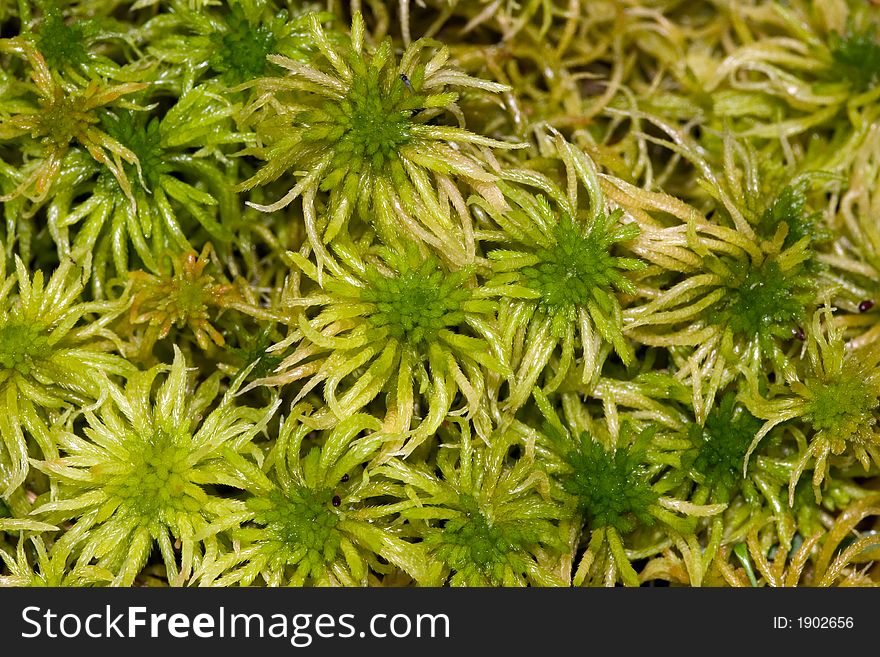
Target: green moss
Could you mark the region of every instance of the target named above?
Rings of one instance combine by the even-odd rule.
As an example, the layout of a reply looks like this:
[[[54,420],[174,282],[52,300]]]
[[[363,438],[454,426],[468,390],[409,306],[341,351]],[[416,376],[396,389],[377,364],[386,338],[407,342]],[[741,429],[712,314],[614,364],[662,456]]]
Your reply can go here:
[[[209,36],[215,47],[215,51],[208,63],[214,71],[221,74],[222,79],[231,86],[252,80],[266,73],[270,65],[265,57],[274,51],[277,39],[271,28],[263,25],[257,24],[249,20],[240,5],[231,5],[226,21],[226,29],[216,31]]]
[[[466,494],[459,497],[459,503],[464,512],[462,516],[447,520],[441,530],[428,532],[425,537],[425,543],[436,557],[449,565],[453,572],[452,585],[459,584],[501,586],[505,584],[507,571],[523,576],[529,574],[531,558],[525,549],[540,543],[539,533],[526,522],[517,524],[509,523],[496,524],[486,517],[475,500]]]
[[[775,338],[790,338],[805,321],[807,304],[812,297],[812,281],[798,270],[784,273],[776,261],[769,259],[756,266],[736,262],[731,266],[734,276],[723,299],[709,314],[709,322],[727,325],[735,336],[759,340],[765,348]]]
[[[579,225],[567,216],[563,215],[556,226],[553,235],[554,243],[551,247],[539,249],[534,253],[538,262],[533,266],[522,268],[521,273],[525,285],[540,293],[540,307],[553,318],[554,331],[560,334],[564,326],[575,323],[578,309],[586,309],[595,303],[604,313],[613,314],[611,295],[614,289],[632,291],[634,286],[619,272],[620,260],[610,253],[611,246],[617,241],[627,241],[637,237],[638,228],[632,225],[622,234],[611,236],[598,225],[592,229]],[[614,222],[623,214],[618,211],[609,218],[608,222]]]
[[[93,26],[87,21],[65,21],[59,8],[51,8],[44,16],[37,29],[37,45],[49,65],[57,70],[63,70],[67,67],[77,68],[91,59],[86,39],[93,30]]]
[[[273,326],[268,326],[258,333],[249,333],[241,337],[237,347],[232,347],[228,350],[242,363],[242,368],[238,370],[239,375],[245,367],[253,365],[248,375],[248,380],[256,380],[270,375],[280,365],[283,360],[279,355],[267,352],[272,343],[269,337]],[[237,333],[241,333],[240,329]]]
[[[406,98],[407,88],[400,79],[392,79],[390,85],[383,86],[379,79],[380,71],[354,59],[352,88],[340,103],[327,103],[321,112],[309,113],[303,116],[303,121],[314,126],[304,133],[304,140],[325,140],[332,144],[334,155],[330,172],[321,185],[322,189],[329,190],[348,173],[386,172],[398,161],[400,148],[411,140],[410,121],[412,102],[412,98]]]
[[[861,30],[851,28],[844,34],[832,33],[829,44],[836,71],[842,73],[858,90],[864,90],[872,86],[877,80],[880,75],[880,41],[878,43],[876,25],[870,25]]]
[[[789,248],[804,238],[809,238],[813,246],[827,241],[830,237],[829,231],[821,225],[821,213],[812,213],[807,210],[807,202],[804,183],[797,185],[789,185],[784,188],[762,214],[757,227],[760,234],[766,239],[771,239],[782,224],[786,226],[787,232],[783,245],[783,249]]]
[[[88,120],[79,112],[79,104],[76,98],[70,97],[60,97],[45,108],[45,113],[38,119],[38,130],[45,135],[45,139],[55,146],[64,147],[76,138],[78,132],[88,124]]]
[[[138,523],[151,527],[151,532],[156,532],[155,525],[174,523],[175,513],[196,513],[204,502],[204,494],[193,479],[194,473],[188,462],[190,452],[188,448],[189,436],[173,436],[161,430],[153,434],[135,437],[129,450],[129,460],[124,471],[113,474],[104,487],[108,494],[119,506],[118,512],[136,518]]]
[[[188,386],[185,360],[177,347],[172,367],[160,366],[131,374],[124,388],[107,382],[109,401],[87,416],[88,425],[81,436],[70,433],[64,443],[69,456],[41,461],[39,468],[71,494],[76,503],[58,505],[48,500],[38,511],[71,520],[72,526],[86,533],[83,549],[89,555],[81,565],[95,559],[95,565],[111,572],[115,585],[130,586],[145,564],[154,544],[158,546],[169,581],[189,577],[205,541],[212,542],[211,522],[241,509],[241,504],[214,494],[212,484],[233,483],[219,459],[223,452],[231,459],[266,425],[274,409],[239,409],[233,406],[229,395],[220,400],[208,414],[203,411],[217,398],[218,388],[209,383],[193,391]],[[160,385],[153,386],[163,369],[168,373]],[[179,551],[172,544],[179,541]]]
[[[681,3],[676,1],[428,0],[388,2],[0,0],[0,579],[5,585],[343,586],[876,585],[877,474],[880,470],[880,363],[878,206],[880,61],[876,1]]]
[[[101,120],[106,133],[117,140],[137,156],[141,174],[149,190],[155,189],[159,185],[160,177],[170,171],[172,167],[168,164],[166,151],[162,146],[162,137],[160,131],[160,123],[157,118],[149,119],[146,114],[129,111],[121,111],[117,113],[105,113]],[[131,181],[139,180],[134,165],[125,165],[126,174]]]
[[[320,265],[327,258],[324,245],[345,231],[352,215],[373,225],[387,245],[401,249],[406,241],[448,243],[447,255],[461,265],[470,260],[462,254],[472,245],[472,236],[461,229],[460,217],[449,216],[450,198],[437,187],[441,182],[432,175],[441,175],[468,185],[486,185],[496,178],[479,159],[468,155],[475,145],[507,149],[513,145],[448,125],[443,117],[457,114],[458,88],[468,87],[497,92],[507,87],[461,74],[446,64],[448,58],[443,50],[429,59],[432,44],[423,40],[411,43],[398,58],[391,39],[382,39],[374,48],[364,39],[365,25],[361,13],[354,12],[350,35],[338,40],[325,29],[318,14],[309,15],[311,37],[325,54],[311,66],[283,56],[270,56],[270,60],[287,71],[285,78],[269,78],[257,86],[281,113],[260,113],[254,121],[262,144],[246,151],[265,160],[265,166],[235,188],[241,192],[271,183],[287,172],[295,174],[300,183],[289,185],[288,192],[272,204],[249,202],[250,206],[269,214],[289,205],[300,195],[304,199],[309,239]],[[318,192],[328,192],[326,220],[316,221]],[[401,212],[413,218],[413,223],[401,222]]]
[[[736,403],[735,394],[729,392],[724,395],[718,405],[710,411],[703,427],[695,423],[690,425],[688,435],[696,448],[692,464],[693,469],[704,479],[706,484],[719,488],[721,497],[726,498],[737,488],[742,479],[744,457],[753,438],[763,424],[747,410]]]
[[[0,365],[7,370],[15,370],[21,374],[28,375],[32,370],[34,361],[43,359],[50,355],[52,350],[44,327],[34,324],[14,320],[0,326]]]
[[[333,562],[340,547],[341,535],[335,529],[339,521],[339,515],[332,506],[333,490],[313,491],[299,486],[286,492],[274,490],[264,498],[248,498],[247,507],[254,512],[254,522],[267,528],[262,540],[273,544],[275,548],[274,558],[278,565],[293,564],[317,576],[323,572],[325,564]]]
[[[369,287],[362,292],[362,298],[375,305],[375,310],[369,314],[368,319],[373,326],[386,329],[389,335],[416,347],[436,342],[439,331],[461,324],[465,316],[462,305],[472,296],[470,290],[462,285],[470,273],[465,271],[448,274],[441,268],[438,259],[432,256],[419,263],[418,254],[412,254],[406,259],[399,259],[399,270],[395,276],[386,276],[375,269],[369,270],[366,276]]]
[[[654,521],[649,508],[657,501],[658,495],[651,488],[641,450],[624,446],[608,451],[585,431],[576,447],[563,456],[571,472],[561,478],[563,488],[577,499],[580,509],[585,512],[588,525],[592,529],[611,527],[623,534],[630,532],[640,524],[651,525]]]
[[[827,432],[833,438],[849,439],[858,429],[863,429],[876,424],[875,412],[880,404],[871,387],[857,377],[852,377],[824,382],[813,382],[811,391],[813,397],[808,405],[805,418],[815,430]]]

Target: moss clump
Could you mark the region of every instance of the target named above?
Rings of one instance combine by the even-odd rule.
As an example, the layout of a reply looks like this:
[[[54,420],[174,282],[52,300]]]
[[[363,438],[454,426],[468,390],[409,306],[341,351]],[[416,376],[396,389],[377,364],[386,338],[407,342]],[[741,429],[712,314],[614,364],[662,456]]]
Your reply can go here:
[[[210,67],[220,75],[225,82],[232,85],[244,83],[259,77],[265,73],[269,65],[265,57],[274,52],[277,41],[277,37],[269,26],[254,23],[248,19],[240,5],[232,5],[226,20],[226,29],[213,32],[210,37],[216,51],[209,61]]]
[[[579,505],[586,514],[589,526],[594,529],[612,527],[622,534],[628,533],[640,524],[652,525],[654,521],[649,509],[657,500],[658,496],[651,487],[640,450],[623,446],[610,452],[585,433],[581,437],[579,447],[567,453],[565,459],[572,472],[562,480],[562,487],[577,498]]]
[[[449,276],[442,270],[436,258],[430,257],[417,266],[411,261],[402,261],[400,269],[396,276],[388,277],[374,270],[367,274],[368,288],[361,293],[362,300],[372,303],[375,309],[367,318],[373,326],[385,329],[391,337],[404,341],[415,348],[436,342],[440,331],[460,324],[466,315],[462,305],[471,298],[471,291],[463,285],[469,275],[466,270]]]
[[[726,393],[718,406],[709,413],[705,423],[702,427],[695,423],[690,426],[688,433],[689,437],[696,447],[692,467],[704,479],[705,483],[719,489],[722,497],[729,497],[736,489],[742,480],[742,464],[750,444],[760,428],[762,423],[747,410],[736,403],[734,394]]]
[[[711,312],[710,321],[728,326],[734,335],[758,339],[767,344],[775,338],[788,338],[805,321],[807,304],[812,295],[810,280],[802,275],[782,272],[777,262],[769,259],[759,266],[737,268],[735,278],[731,281],[728,296]]]
[[[565,214],[553,230],[553,245],[541,248],[535,252],[536,263],[521,270],[524,285],[540,293],[539,307],[553,318],[552,329],[561,336],[565,326],[575,323],[578,309],[587,309],[594,305],[607,314],[614,314],[612,296],[614,290],[633,291],[633,286],[620,272],[620,268],[630,268],[630,261],[613,256],[610,250],[615,241],[627,241],[637,236],[637,230],[629,229],[620,234],[610,234],[604,231],[600,225],[593,227],[580,226]],[[622,216],[619,211],[608,218],[608,222],[613,223]]]
[[[446,563],[454,573],[450,581],[452,585],[462,584],[500,586],[510,583],[509,572],[522,577],[529,573],[531,560],[525,548],[539,542],[539,532],[525,524],[519,526],[507,523],[495,524],[487,518],[473,499],[466,496],[458,500],[466,515],[448,520],[441,530],[428,533],[425,537],[425,543],[436,558]]]
[[[274,559],[280,565],[293,564],[307,573],[318,573],[323,570],[324,564],[335,560],[343,537],[335,530],[339,520],[339,515],[332,506],[333,491],[329,490],[313,491],[306,489],[293,489],[285,494],[275,490],[266,498],[250,498],[247,503],[250,510],[254,512],[254,522],[265,527],[265,537],[262,541],[276,545]]]
[[[858,90],[866,90],[874,84],[880,75],[880,41],[878,43],[876,25],[870,25],[861,30],[851,28],[843,35],[832,33],[829,44],[835,68],[844,74]]]
[[[406,0],[382,2],[0,0],[0,586],[817,586],[876,585],[880,409],[880,190],[878,11],[871,2],[735,2]]]
[[[850,378],[845,380],[833,381],[817,385],[813,393],[814,397],[809,405],[805,419],[818,431],[827,432],[845,439],[853,434],[857,427],[868,427],[876,423],[874,412],[880,404],[877,397],[870,389],[865,387],[864,381]]]
[[[124,111],[117,114],[107,114],[102,117],[102,124],[107,133],[137,156],[138,169],[131,165],[126,166],[126,172],[129,178],[134,181],[140,176],[149,191],[160,185],[160,177],[171,170],[165,151],[162,147],[159,122],[155,117],[147,123],[132,111]]]
[[[13,321],[0,326],[0,364],[5,369],[14,370],[23,375],[28,375],[32,371],[35,360],[40,360],[51,354],[51,348],[46,334],[45,327]]]
[[[37,46],[50,65],[57,69],[62,69],[68,66],[75,68],[87,62],[89,58],[89,52],[86,39],[87,35],[91,30],[89,24],[83,21],[65,22],[60,9],[54,8],[47,12],[39,25],[37,32]]]

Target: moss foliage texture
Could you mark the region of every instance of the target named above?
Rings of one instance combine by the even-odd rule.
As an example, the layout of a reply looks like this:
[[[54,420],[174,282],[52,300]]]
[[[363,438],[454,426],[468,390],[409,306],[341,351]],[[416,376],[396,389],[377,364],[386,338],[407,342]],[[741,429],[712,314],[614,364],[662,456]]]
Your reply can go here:
[[[863,0],[326,0],[0,0],[0,586],[872,586],[880,581],[880,99],[880,4]]]

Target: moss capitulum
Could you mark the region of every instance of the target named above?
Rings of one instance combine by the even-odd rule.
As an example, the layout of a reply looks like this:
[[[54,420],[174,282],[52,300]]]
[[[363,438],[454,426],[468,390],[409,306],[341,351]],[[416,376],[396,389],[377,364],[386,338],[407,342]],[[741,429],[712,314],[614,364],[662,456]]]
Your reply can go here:
[[[67,66],[79,66],[89,61],[89,53],[85,40],[86,26],[81,22],[65,22],[59,10],[55,9],[47,12],[38,28],[37,45],[49,65],[56,69],[62,69]]]
[[[239,6],[233,5],[226,23],[227,30],[214,32],[210,37],[215,47],[215,52],[209,63],[214,70],[222,74],[225,81],[231,84],[239,84],[257,78],[265,73],[269,64],[266,57],[274,51],[277,40],[271,29],[265,26],[251,23]]]
[[[459,503],[464,512],[461,516],[447,520],[442,530],[427,535],[425,541],[435,555],[466,580],[476,572],[493,586],[503,585],[506,569],[512,569],[515,573],[523,570],[522,550],[530,540],[525,531],[525,526],[519,529],[513,526],[495,524],[487,517],[474,498],[468,495],[459,495]]]
[[[103,119],[102,124],[107,133],[131,151],[137,156],[141,174],[150,191],[157,188],[160,182],[160,177],[169,171],[171,167],[167,160],[166,152],[161,143],[162,139],[159,121],[155,118],[145,125],[141,125],[131,111],[124,111],[117,114],[106,114]],[[133,182],[138,179],[135,167],[126,163],[125,168],[127,177]]]
[[[743,336],[747,339],[780,335],[790,336],[805,319],[805,306],[803,298],[803,284],[795,277],[783,272],[774,260],[767,260],[760,266],[748,268],[740,279],[730,285],[727,295],[710,314],[710,322],[721,324],[726,324],[735,336]]]
[[[380,72],[372,67],[368,68],[362,64],[355,68],[355,76],[349,92],[342,101],[326,103],[318,118],[321,123],[317,128],[306,132],[305,138],[325,138],[333,144],[334,159],[331,164],[331,169],[365,173],[386,173],[389,164],[398,160],[400,147],[410,142],[412,136],[410,129],[410,111],[400,109],[399,104],[403,97],[405,86],[401,80],[393,81],[390,89],[385,89],[380,79]],[[327,178],[332,183],[336,179],[332,174]],[[304,122],[309,123],[312,117],[306,117]]]
[[[594,232],[585,234],[583,228],[566,216],[558,224],[555,231],[555,244],[549,248],[542,248],[535,253],[540,263],[521,271],[527,285],[542,294],[540,304],[549,312],[564,314],[573,319],[575,310],[586,305],[592,298],[594,288],[611,289],[610,273],[614,268],[614,261],[601,237]]]
[[[276,558],[285,563],[305,561],[313,568],[320,568],[324,563],[333,561],[339,548],[341,537],[336,527],[340,519],[340,512],[334,508],[332,501],[334,494],[331,489],[315,491],[302,487],[292,488],[286,495],[281,490],[273,490],[266,497],[249,499],[246,504],[255,513],[254,522],[266,527],[268,540],[280,548]]]
[[[470,290],[456,286],[457,279],[444,273],[435,258],[427,259],[418,269],[405,268],[396,276],[387,277],[376,272],[370,277],[368,289],[362,295],[364,300],[374,302],[376,310],[369,315],[369,320],[374,326],[386,329],[393,338],[405,341],[413,347],[433,343],[441,330],[460,324],[464,317],[462,305],[470,296]]]
[[[46,357],[52,352],[42,326],[33,323],[21,321],[12,321],[0,327],[0,366],[7,370],[14,370],[23,375],[29,374],[36,362]]]
[[[182,322],[187,318],[199,315],[207,309],[205,301],[207,296],[204,285],[206,281],[198,280],[193,281],[183,276],[176,276],[169,290],[169,305],[173,304],[176,308],[176,313]]]
[[[626,447],[619,447],[613,451],[606,451],[603,446],[592,440],[588,434],[583,434],[578,447],[568,452],[564,457],[570,468],[570,472],[562,477],[563,489],[577,497],[579,505],[586,515],[590,528],[612,527],[623,534],[633,530],[638,522],[650,525],[654,522],[649,510],[658,497],[651,487],[638,454]]]
[[[55,147],[63,148],[69,145],[76,137],[78,132],[91,123],[95,123],[98,120],[88,116],[78,109],[78,99],[74,97],[64,96],[59,92],[45,108],[44,113],[38,118],[38,127],[33,136],[42,137]]]
[[[880,404],[876,395],[871,392],[860,377],[854,376],[815,385],[813,392],[814,398],[810,401],[806,418],[817,431],[829,432],[832,436],[847,439],[859,429],[865,429],[877,423],[874,414]]]
[[[137,518],[142,525],[150,526],[157,523],[167,524],[172,521],[171,516],[177,512],[198,513],[203,502],[192,495],[197,487],[192,478],[192,470],[189,460],[190,452],[188,443],[191,439],[188,434],[173,435],[160,430],[151,435],[134,437],[123,472],[116,474],[106,488],[110,495],[119,499],[126,512]]]
[[[778,195],[762,214],[757,226],[758,230],[763,238],[772,239],[780,225],[784,223],[787,227],[787,232],[783,244],[784,249],[789,248],[805,237],[809,237],[813,243],[824,241],[827,237],[825,232],[819,224],[820,214],[807,212],[807,200],[802,186],[787,185]]]
[[[710,412],[703,427],[695,423],[689,426],[689,435],[696,447],[696,453],[693,463],[693,469],[705,478],[707,484],[719,487],[725,495],[731,493],[739,484],[742,478],[743,460],[752,440],[760,428],[762,423],[744,408],[735,405],[735,394],[726,394],[718,407]]]
[[[876,30],[873,26],[860,31],[850,31],[844,35],[833,34],[830,43],[832,56],[836,70],[848,78],[857,89],[864,90],[872,86],[880,76],[880,43],[877,39]]]

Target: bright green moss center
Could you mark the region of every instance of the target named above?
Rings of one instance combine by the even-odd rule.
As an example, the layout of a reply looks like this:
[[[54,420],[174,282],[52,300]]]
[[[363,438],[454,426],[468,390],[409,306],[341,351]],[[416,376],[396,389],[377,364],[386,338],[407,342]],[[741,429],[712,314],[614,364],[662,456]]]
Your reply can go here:
[[[23,375],[29,374],[36,362],[48,356],[51,350],[46,337],[41,326],[24,322],[11,322],[0,327],[0,366],[6,370],[14,370]]]
[[[386,329],[391,336],[415,346],[432,343],[443,328],[459,325],[465,317],[461,306],[470,296],[470,291],[460,286],[461,276],[444,274],[435,258],[430,258],[417,268],[406,267],[396,276],[388,277],[375,272],[369,277],[370,286],[362,295],[364,300],[374,303],[376,310],[369,315],[369,320],[374,326]]]
[[[206,294],[202,280],[191,280],[183,276],[179,276],[174,279],[173,290],[171,297],[178,310],[178,315],[181,319],[200,315],[206,309]]]
[[[648,525],[654,523],[649,509],[658,497],[651,487],[638,453],[622,447],[610,452],[591,439],[588,434],[583,434],[579,447],[566,453],[565,459],[570,467],[570,473],[562,479],[563,488],[577,498],[591,528],[612,527],[623,534],[634,529],[638,521]]]
[[[267,534],[272,542],[278,544],[280,560],[291,563],[304,561],[310,564],[311,570],[320,570],[324,563],[332,562],[339,548],[341,537],[336,527],[341,516],[332,507],[333,490],[314,491],[301,487],[292,489],[286,494],[278,489],[273,491],[263,498],[250,498],[247,502],[248,507],[255,512],[254,522],[266,527]]]
[[[103,119],[102,124],[107,133],[131,151],[137,156],[142,177],[150,190],[158,188],[161,176],[170,170],[170,166],[166,161],[166,153],[161,143],[162,139],[158,119],[151,120],[146,126],[142,125],[130,111],[124,111],[116,115],[107,114]],[[130,180],[134,181],[138,177],[133,165],[126,165],[126,172]]]
[[[76,99],[64,97],[56,97],[52,104],[48,106],[39,120],[39,126],[34,135],[44,136],[47,141],[56,146],[61,147],[67,146],[83,128],[86,123],[82,114],[78,111]]]
[[[592,291],[595,287],[610,287],[609,272],[614,269],[613,259],[607,248],[594,232],[586,235],[572,220],[563,220],[558,225],[555,236],[556,242],[552,247],[538,250],[537,255],[541,262],[533,267],[523,268],[522,273],[528,286],[542,294],[542,302],[548,309],[565,311],[583,306],[591,299]]]
[[[376,173],[385,172],[389,164],[399,158],[399,148],[411,140],[409,111],[399,109],[398,105],[403,96],[403,83],[396,79],[390,91],[383,89],[379,79],[379,72],[372,68],[368,68],[354,78],[349,93],[342,101],[325,105],[323,119],[324,125],[313,132],[312,137],[326,137],[334,145],[334,158],[331,169],[366,173],[370,171]],[[335,177],[331,175],[327,179],[335,182]]]
[[[611,242],[602,230],[586,231],[567,216],[562,218],[555,229],[555,242],[550,248],[539,248],[535,253],[538,262],[521,270],[524,285],[540,294],[539,306],[552,318],[551,331],[558,336],[576,321],[578,309],[585,308],[594,303],[605,313],[612,312],[612,286],[623,286],[625,281],[616,269],[615,259],[609,251]]]
[[[534,541],[527,535],[529,527],[524,524],[521,529],[509,524],[502,525],[490,523],[473,498],[462,494],[459,499],[465,514],[447,521],[442,530],[427,535],[425,541],[436,557],[445,562],[457,574],[456,581],[470,585],[486,583],[492,586],[504,585],[505,572],[509,570],[519,573],[524,572],[526,563],[523,553],[523,545]]]
[[[813,390],[814,397],[809,406],[807,418],[815,430],[829,432],[833,437],[848,438],[860,428],[870,426],[876,423],[873,413],[878,406],[878,399],[858,376],[816,385]]]
[[[216,32],[210,36],[216,51],[209,61],[211,68],[223,75],[224,81],[230,84],[238,84],[252,80],[264,74],[268,65],[267,56],[273,52],[277,41],[271,29],[261,25],[255,25],[248,21],[240,7],[236,6],[232,7],[227,20],[227,30]]]
[[[38,29],[37,42],[38,47],[49,65],[56,69],[62,69],[68,66],[76,67],[88,61],[89,55],[85,40],[86,32],[86,26],[83,22],[65,23],[60,11],[55,10],[47,13]]]
[[[168,515],[177,512],[198,512],[202,503],[190,494],[194,491],[191,479],[192,470],[189,461],[190,452],[184,443],[189,437],[176,437],[159,430],[153,436],[142,438],[138,444],[138,448],[129,452],[126,471],[107,487],[109,493],[120,499],[127,511],[140,519],[143,524],[169,521]]]
[[[790,337],[803,320],[805,313],[805,300],[801,284],[796,278],[784,274],[775,261],[768,261],[759,267],[750,267],[740,280],[728,287],[728,294],[711,316],[712,323],[726,323],[734,335],[752,338]]]

